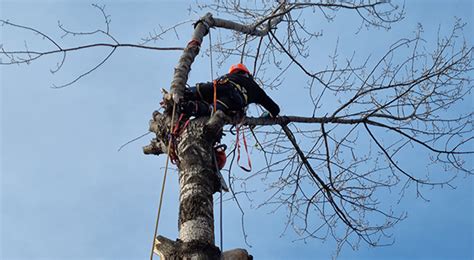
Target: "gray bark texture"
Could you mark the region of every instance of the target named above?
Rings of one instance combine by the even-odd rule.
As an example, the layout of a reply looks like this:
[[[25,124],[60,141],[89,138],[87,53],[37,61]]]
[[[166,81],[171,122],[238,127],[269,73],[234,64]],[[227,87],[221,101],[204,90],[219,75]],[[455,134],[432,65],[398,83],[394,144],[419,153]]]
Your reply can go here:
[[[216,177],[215,168],[212,158],[213,146],[216,141],[216,136],[210,135],[206,132],[206,123],[208,118],[200,118],[192,121],[181,135],[177,147],[177,153],[179,160],[179,175],[180,197],[179,219],[178,223],[179,229],[179,239],[192,250],[188,252],[183,252],[183,257],[190,257],[193,259],[216,259],[220,254],[219,249],[214,246],[214,227],[213,204],[213,194],[218,188],[219,183]]]
[[[211,14],[207,13],[201,20],[196,23],[195,26],[191,41],[188,44],[180,58],[178,64],[175,68],[174,76],[171,85],[171,94],[173,99],[175,103],[179,103],[179,102],[183,96],[189,73],[191,69],[191,66],[195,58],[199,53],[201,44],[203,40],[203,37],[207,35],[210,29],[214,25],[214,21]]]
[[[210,121],[207,117],[191,120],[187,126],[175,140],[175,151],[178,160],[180,195],[179,218],[178,222],[179,236],[178,241],[172,241],[158,235],[155,252],[165,259],[220,259],[222,252],[215,246],[214,231],[213,200],[213,195],[219,188],[220,183],[215,172],[215,166],[212,155],[214,143],[220,139],[222,128],[222,111],[214,115]],[[165,152],[169,141],[167,138],[169,130],[168,116],[155,112],[150,123],[150,130],[156,134],[150,145],[144,147],[144,152],[148,154],[159,154]]]
[[[156,239],[154,252],[165,260],[191,259],[195,260],[225,259],[229,260],[252,259],[245,249],[235,249],[223,253],[215,246],[213,206],[213,194],[220,189],[220,182],[215,172],[216,168],[212,156],[214,143],[221,138],[223,124],[229,120],[222,111],[218,111],[210,118],[204,117],[192,120],[175,140],[175,151],[178,159],[180,195],[179,218],[178,222],[179,238],[174,241],[159,235]],[[156,134],[150,145],[144,147],[144,153],[157,155],[167,152],[169,127],[170,123],[169,117],[158,112],[153,112],[153,118],[150,122],[150,130]]]

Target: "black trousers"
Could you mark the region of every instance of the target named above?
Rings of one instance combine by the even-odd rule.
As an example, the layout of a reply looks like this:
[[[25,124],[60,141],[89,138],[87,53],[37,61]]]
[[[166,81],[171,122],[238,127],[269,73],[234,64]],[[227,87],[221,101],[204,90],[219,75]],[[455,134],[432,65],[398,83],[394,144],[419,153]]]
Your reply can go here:
[[[214,89],[212,83],[205,83],[203,84],[198,84],[197,86],[186,89],[184,100],[180,106],[182,110],[182,112],[191,116],[209,116],[214,108]],[[216,110],[220,110],[231,116],[243,112],[246,105],[244,98],[238,89],[230,84],[223,84],[216,87]]]

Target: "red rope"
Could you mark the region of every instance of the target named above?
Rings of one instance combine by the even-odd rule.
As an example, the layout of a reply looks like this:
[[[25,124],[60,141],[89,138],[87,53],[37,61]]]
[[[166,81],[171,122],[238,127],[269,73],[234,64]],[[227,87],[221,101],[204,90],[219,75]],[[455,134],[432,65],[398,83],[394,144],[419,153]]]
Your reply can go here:
[[[180,124],[184,116],[184,113],[181,113],[175,125],[171,134],[170,142],[172,142],[172,146],[170,150],[170,160],[173,164],[177,164],[179,161],[178,157],[176,153],[177,147],[176,139],[182,134],[188,125],[190,121],[190,119],[186,120],[186,121],[180,128]]]
[[[252,169],[251,161],[248,150],[246,138],[244,132],[242,128],[242,137],[244,146],[247,156],[247,161],[248,165],[247,167],[240,164],[240,141],[239,134],[241,126],[238,126],[236,129],[236,135],[237,155],[237,163],[239,167],[243,170],[247,172],[250,172]]]

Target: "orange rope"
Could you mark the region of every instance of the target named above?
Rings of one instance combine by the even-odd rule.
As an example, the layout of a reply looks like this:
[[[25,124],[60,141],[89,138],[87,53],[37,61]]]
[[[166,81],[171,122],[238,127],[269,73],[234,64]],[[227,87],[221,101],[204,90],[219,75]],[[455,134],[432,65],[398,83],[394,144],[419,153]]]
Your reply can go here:
[[[217,98],[217,80],[213,80],[213,104],[214,106],[213,110],[214,114],[216,112]]]

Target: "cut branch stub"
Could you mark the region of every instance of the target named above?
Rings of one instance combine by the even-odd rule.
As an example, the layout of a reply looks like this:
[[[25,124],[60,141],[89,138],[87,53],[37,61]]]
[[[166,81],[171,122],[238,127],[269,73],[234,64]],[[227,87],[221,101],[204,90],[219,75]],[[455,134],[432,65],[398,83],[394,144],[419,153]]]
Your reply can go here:
[[[222,130],[225,124],[229,122],[231,122],[232,119],[226,115],[223,111],[219,110],[217,110],[210,118],[207,122],[206,121],[204,132],[210,140],[211,139],[220,138],[222,134]]]
[[[177,259],[178,255],[179,247],[179,241],[173,241],[165,237],[161,236],[157,236],[155,240],[155,244],[154,253],[160,256],[160,259],[164,260]]]
[[[169,133],[171,132],[170,125],[171,120],[169,116],[164,115],[157,111],[154,111],[152,120],[150,120],[149,125],[149,131],[155,133],[156,137],[152,139],[149,145],[143,147],[143,152],[146,154],[153,154],[158,155],[163,153],[167,153],[169,138]]]

